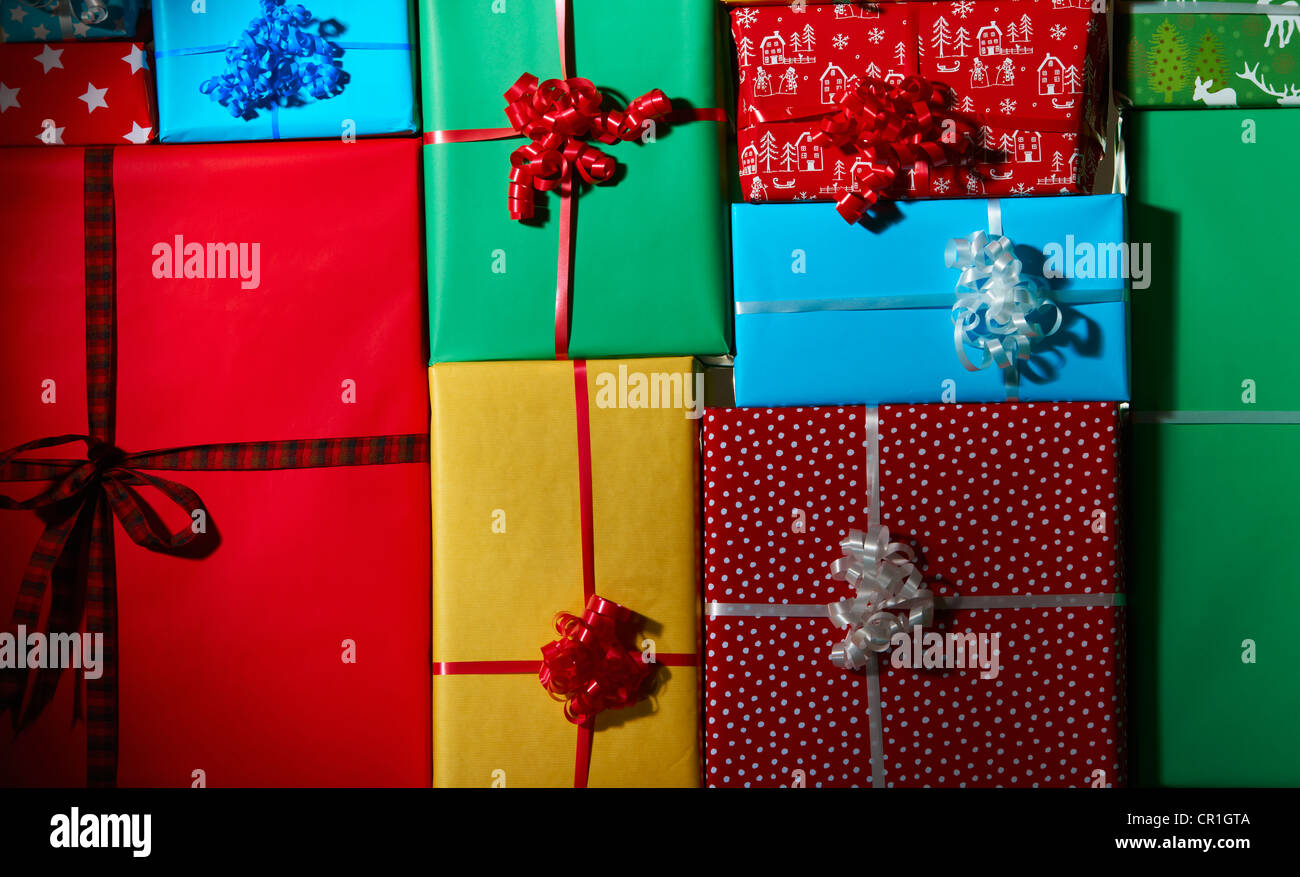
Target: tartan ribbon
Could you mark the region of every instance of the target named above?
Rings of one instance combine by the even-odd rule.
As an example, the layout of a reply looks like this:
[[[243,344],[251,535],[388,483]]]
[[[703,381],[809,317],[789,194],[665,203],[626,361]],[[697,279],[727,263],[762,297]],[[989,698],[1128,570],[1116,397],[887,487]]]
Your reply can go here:
[[[0,453],[0,482],[49,482],[45,489],[23,500],[0,494],[0,509],[36,511],[46,524],[26,567],[10,624],[36,630],[47,593],[51,598],[45,633],[78,631],[83,618],[88,632],[103,634],[103,672],[98,679],[84,679],[87,729],[87,785],[115,786],[117,767],[117,616],[113,516],[136,545],[162,553],[180,553],[190,548],[202,531],[189,525],[171,533],[138,490],[152,487],[190,516],[205,508],[199,495],[188,486],[143,471],[253,471],[423,462],[429,459],[429,438],[424,434],[275,441],[216,443],[133,452],[115,447],[115,213],[112,180],[112,148],[92,148],[85,151],[84,204],[88,432],[35,439]],[[43,667],[29,680],[27,669],[0,671],[0,713],[11,711],[15,730],[29,725],[52,699],[63,668]],[[86,443],[85,459],[22,458],[18,455],[75,442]],[[74,716],[83,717],[82,690],[74,686]]]
[[[849,155],[867,159],[853,171],[856,185],[837,199],[837,211],[850,223],[856,223],[885,194],[910,164],[918,191],[928,191],[930,169],[957,162],[970,147],[971,141],[957,128],[970,125],[942,114],[951,99],[948,87],[913,74],[896,84],[868,77],[839,98],[838,108],[822,119],[810,142],[823,147],[837,147]]]

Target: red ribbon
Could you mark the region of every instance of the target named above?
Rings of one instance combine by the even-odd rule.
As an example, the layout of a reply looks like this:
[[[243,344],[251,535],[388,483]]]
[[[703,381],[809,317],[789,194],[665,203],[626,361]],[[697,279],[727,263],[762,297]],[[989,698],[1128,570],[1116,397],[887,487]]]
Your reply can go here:
[[[511,220],[525,220],[534,216],[534,193],[556,190],[576,172],[583,181],[599,185],[611,180],[618,164],[614,158],[582,139],[587,138],[609,145],[638,138],[646,121],[664,119],[673,109],[663,90],[654,89],[631,102],[625,110],[602,110],[603,94],[586,78],[551,79],[541,82],[530,73],[524,73],[504,95],[507,105],[505,112],[514,130],[531,141],[512,151],[508,203]]]
[[[836,147],[850,155],[861,155],[868,160],[853,173],[857,189],[845,193],[837,200],[837,209],[847,222],[856,223],[886,193],[907,165],[912,165],[916,187],[922,191],[928,190],[929,169],[956,162],[970,147],[970,140],[960,128],[970,126],[952,117],[940,117],[951,97],[947,87],[914,74],[894,85],[880,79],[866,79],[840,98],[838,110],[823,119],[810,142],[823,147]]]
[[[626,607],[592,594],[581,617],[565,612],[556,613],[555,626],[560,638],[542,647],[543,662],[539,672],[539,680],[553,698],[564,701],[564,715],[571,723],[581,726],[591,721],[603,710],[627,708],[641,699],[655,668],[645,662],[635,643],[638,616]]]

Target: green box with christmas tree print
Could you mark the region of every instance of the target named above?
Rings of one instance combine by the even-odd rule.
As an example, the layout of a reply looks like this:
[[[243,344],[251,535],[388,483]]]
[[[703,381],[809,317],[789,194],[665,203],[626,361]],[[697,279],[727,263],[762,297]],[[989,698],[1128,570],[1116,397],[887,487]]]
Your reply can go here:
[[[1121,97],[1139,108],[1300,106],[1300,7],[1264,0],[1260,3],[1231,1],[1240,12],[1199,12],[1197,3],[1134,3],[1121,5],[1116,24],[1116,88]],[[1224,3],[1200,3],[1200,7],[1224,8]]]
[[[1287,549],[1296,540],[1294,503],[1300,494],[1300,351],[1287,318],[1295,291],[1291,205],[1300,203],[1300,176],[1292,172],[1300,127],[1300,113],[1281,109],[1237,109],[1218,112],[1125,110],[1122,121],[1131,179],[1127,201],[1130,239],[1150,247],[1145,290],[1136,283],[1131,299],[1134,427],[1128,495],[1133,505],[1130,557],[1132,619],[1129,666],[1135,677],[1130,702],[1136,745],[1135,775],[1141,785],[1206,786],[1300,786],[1300,691],[1294,672],[1300,665],[1300,576]],[[1229,584],[1218,562],[1244,560],[1245,582]]]

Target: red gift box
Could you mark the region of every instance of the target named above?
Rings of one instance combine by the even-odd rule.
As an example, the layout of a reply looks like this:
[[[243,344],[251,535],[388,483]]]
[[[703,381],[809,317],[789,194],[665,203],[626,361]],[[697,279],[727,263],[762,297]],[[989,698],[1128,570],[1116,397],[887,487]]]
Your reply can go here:
[[[706,778],[709,786],[1107,786],[1125,783],[1122,574],[1119,557],[1117,407],[1106,403],[894,405],[866,408],[709,409],[704,423],[706,592]],[[860,545],[874,546],[887,527],[884,563],[865,565],[868,580],[882,571],[898,591],[849,584],[852,573],[831,574]],[[860,649],[858,668],[842,668],[836,646]],[[842,629],[832,622],[831,603],[857,620]],[[942,649],[927,654],[931,634],[942,635]],[[855,530],[870,534],[857,543],[842,541]],[[880,652],[863,643],[875,638],[890,645]]]
[[[0,630],[15,634],[34,574],[39,584],[51,527],[70,526],[63,563],[49,571],[29,630],[102,632],[116,647],[83,689],[80,675],[67,668],[44,690],[41,675],[0,671],[2,709],[23,708],[24,728],[0,741],[0,785],[117,784],[146,786],[427,786],[430,781],[429,623],[430,541],[427,374],[424,365],[417,141],[408,139],[99,149],[14,149],[0,154],[0,189],[6,192],[0,246],[11,293],[0,298],[0,456],[0,495],[24,499],[62,483],[70,498],[35,510],[0,510]],[[5,455],[4,450],[47,437],[68,442]],[[45,467],[20,458],[58,458]]]
[[[1107,86],[1106,16],[1092,11],[1090,0],[960,0],[944,2],[739,7],[730,11],[740,79],[738,142],[743,190],[748,201],[836,200],[847,191],[862,191],[855,174],[867,159],[835,146],[819,146],[811,139],[847,92],[868,79],[896,84],[916,73],[951,93],[950,111],[973,148],[958,163],[924,169],[908,166],[887,191],[891,197],[944,197],[1088,192],[1103,151],[1096,131],[1102,124]]]
[[[117,145],[142,144],[156,139],[152,73],[143,43],[115,42],[71,42],[63,43],[0,43],[0,145]]]

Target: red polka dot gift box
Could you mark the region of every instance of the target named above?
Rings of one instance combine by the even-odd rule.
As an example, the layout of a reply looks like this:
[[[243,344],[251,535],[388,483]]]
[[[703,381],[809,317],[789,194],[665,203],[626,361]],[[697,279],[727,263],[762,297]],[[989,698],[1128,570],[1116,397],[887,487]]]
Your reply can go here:
[[[711,787],[1114,786],[1125,784],[1124,619],[1118,484],[1119,407],[1111,403],[1005,404],[708,409],[704,423],[706,655],[706,782]]]
[[[149,57],[142,42],[67,42],[63,43],[0,43],[0,145],[120,145],[143,144],[156,139],[155,104]]]
[[[975,197],[991,194],[1089,192],[1103,149],[1098,133],[1104,126],[1108,79],[1106,14],[1092,11],[1093,0],[947,0],[943,2],[825,3],[731,8],[730,15],[738,83],[738,149],[742,189],[748,202],[833,201],[868,209],[875,198]]]

